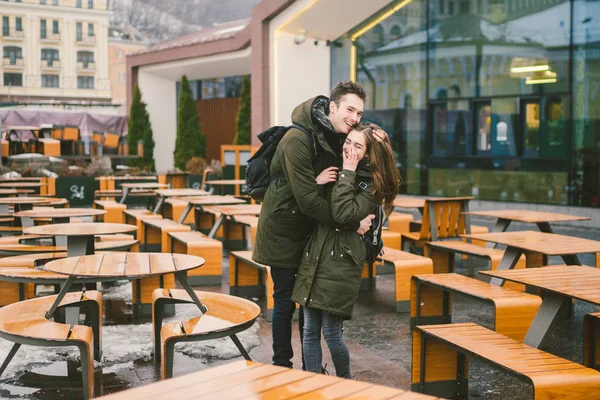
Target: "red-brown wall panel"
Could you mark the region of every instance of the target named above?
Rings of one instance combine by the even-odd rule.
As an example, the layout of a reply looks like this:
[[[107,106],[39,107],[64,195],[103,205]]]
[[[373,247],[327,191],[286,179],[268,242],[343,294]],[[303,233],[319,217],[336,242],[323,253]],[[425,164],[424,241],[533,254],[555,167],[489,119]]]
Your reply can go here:
[[[233,144],[236,131],[236,119],[240,104],[240,97],[232,98],[201,100],[197,100],[197,107],[201,129],[202,133],[206,136],[206,159],[209,163],[212,159],[220,160],[221,155],[219,147],[223,144]]]

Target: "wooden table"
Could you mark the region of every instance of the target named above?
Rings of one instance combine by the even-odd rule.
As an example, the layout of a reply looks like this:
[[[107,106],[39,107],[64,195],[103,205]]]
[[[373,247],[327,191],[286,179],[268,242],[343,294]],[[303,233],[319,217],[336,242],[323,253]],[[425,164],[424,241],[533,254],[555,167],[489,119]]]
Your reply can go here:
[[[0,198],[0,213],[7,213],[10,211],[9,206],[12,205],[14,206],[15,212],[23,211],[32,209],[34,204],[50,204],[55,199],[43,197],[7,197],[5,198]]]
[[[58,238],[63,237],[67,238],[66,244],[68,257],[90,255],[94,255],[94,235],[106,235],[133,232],[137,230],[137,226],[125,224],[107,223],[62,223],[64,224],[45,225],[32,227],[24,229],[22,233],[29,234],[44,235],[57,237],[56,243],[60,246]]]
[[[168,184],[154,183],[125,183],[121,184],[121,186],[123,193],[121,198],[120,203],[123,204],[128,196],[131,190],[138,189],[147,189],[151,190],[160,189],[164,189],[168,188]]]
[[[87,208],[53,208],[46,207],[42,208],[35,208],[31,210],[23,211],[15,213],[14,216],[21,218],[21,225],[24,227],[30,227],[34,226],[34,218],[51,218],[53,224],[58,224],[69,223],[71,217],[88,217],[106,214],[106,210]]]
[[[39,187],[45,186],[47,185],[42,183],[36,182],[3,182],[5,183],[0,183],[0,188],[24,189],[41,188]]]
[[[203,258],[191,255],[163,253],[145,253],[109,252],[104,254],[70,257],[49,262],[45,265],[44,269],[51,272],[67,275],[67,278],[55,301],[45,316],[50,319],[58,305],[75,282],[99,282],[121,280],[129,280],[173,274],[178,281],[202,312],[206,312],[206,309],[197,296],[187,280],[187,271],[203,266],[205,262]]]
[[[542,260],[548,256],[559,256],[569,265],[582,265],[576,254],[589,253],[596,253],[600,252],[600,241],[536,231],[520,231],[516,232],[508,232],[488,233],[461,235],[461,236],[473,239],[497,243],[508,246],[497,268],[499,271],[512,269],[516,264],[522,254],[526,254],[527,262],[528,265],[533,265],[532,259],[542,255]],[[490,282],[497,285],[501,283],[501,279],[493,278]],[[543,260],[539,265],[546,265],[547,261]]]
[[[223,186],[228,185],[232,185],[236,186],[236,195],[240,194],[239,186],[243,185],[247,184],[246,183],[245,179],[224,179],[220,180],[210,180],[204,181],[205,185],[215,185]],[[214,191],[212,187],[212,186],[211,187],[210,193],[212,194]],[[221,193],[222,195],[222,189],[221,191],[220,195]]]
[[[182,213],[178,222],[178,223],[183,224],[188,215],[192,208],[196,208],[203,212],[203,206],[228,205],[238,205],[245,204],[246,201],[232,196],[222,195],[205,195],[207,196],[195,197],[188,197],[181,199],[188,202],[187,206]]]
[[[172,197],[204,196],[210,194],[203,190],[198,189],[186,188],[181,189],[161,189],[155,190],[155,192],[159,198],[153,212],[156,214],[160,213],[160,211],[166,199]]]
[[[405,196],[397,196],[394,200],[393,205],[395,207],[407,209],[417,208],[422,215],[425,204],[426,198],[420,198]]]
[[[145,400],[190,399],[194,398],[223,400],[247,398],[252,399],[295,399],[299,400],[314,399],[324,400],[333,399],[385,399],[420,400],[435,399],[434,397],[370,383],[309,372],[249,361],[241,360],[143,386],[105,396],[106,400]]]
[[[506,280],[527,285],[548,291],[543,298],[542,304],[531,325],[523,342],[534,347],[539,347],[552,322],[563,304],[573,298],[600,306],[600,269],[584,266],[573,266],[561,265],[559,266],[549,266],[542,268],[536,268],[513,270],[480,271],[481,274],[493,277],[495,279]]]
[[[34,193],[34,190],[30,189],[19,189],[1,188],[0,191],[0,197],[8,197],[12,196],[25,197],[29,194]]]
[[[478,211],[465,212],[465,214],[485,217],[498,218],[493,229],[493,232],[505,232],[513,220],[514,221],[536,224],[541,232],[553,233],[550,224],[556,222],[590,220],[590,217],[583,217],[565,214],[514,209],[510,210]]]
[[[235,215],[260,215],[261,205],[249,205],[243,204],[245,205],[217,206],[211,206],[210,208],[211,212],[219,213],[220,215],[208,235],[209,238],[214,238],[225,219],[229,219],[235,222]]]

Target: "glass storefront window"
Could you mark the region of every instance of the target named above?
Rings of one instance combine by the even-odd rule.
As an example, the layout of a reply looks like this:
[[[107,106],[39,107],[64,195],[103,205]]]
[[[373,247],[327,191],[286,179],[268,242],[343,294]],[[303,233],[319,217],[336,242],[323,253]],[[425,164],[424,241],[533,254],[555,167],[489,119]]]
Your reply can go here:
[[[390,135],[404,182],[402,192],[427,195],[475,195],[483,199],[581,205],[600,207],[600,0],[542,0],[538,1],[488,0],[394,0],[379,12],[331,43],[331,85],[343,79],[354,79],[364,86],[368,96],[363,119],[382,125]]]

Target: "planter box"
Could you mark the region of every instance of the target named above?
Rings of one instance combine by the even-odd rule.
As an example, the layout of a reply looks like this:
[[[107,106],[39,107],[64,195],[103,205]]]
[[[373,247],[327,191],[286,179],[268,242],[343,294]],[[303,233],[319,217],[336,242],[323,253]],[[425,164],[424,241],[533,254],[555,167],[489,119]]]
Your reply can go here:
[[[75,207],[84,206],[92,206],[94,199],[94,191],[98,189],[99,186],[93,177],[58,177],[56,180],[56,196],[60,198],[64,198],[68,200],[71,206]]]

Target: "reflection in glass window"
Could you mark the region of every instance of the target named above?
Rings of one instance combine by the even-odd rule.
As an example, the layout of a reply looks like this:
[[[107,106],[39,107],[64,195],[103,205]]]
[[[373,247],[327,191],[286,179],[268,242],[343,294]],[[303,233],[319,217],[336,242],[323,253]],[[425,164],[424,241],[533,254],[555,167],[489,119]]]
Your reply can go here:
[[[484,103],[477,103],[475,110],[477,134],[477,151],[482,152],[486,152],[491,150],[491,105]]]
[[[533,152],[537,153],[539,150],[540,124],[540,106],[539,102],[528,102],[525,104],[524,117],[525,124],[524,129],[525,151],[526,153]]]

